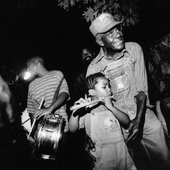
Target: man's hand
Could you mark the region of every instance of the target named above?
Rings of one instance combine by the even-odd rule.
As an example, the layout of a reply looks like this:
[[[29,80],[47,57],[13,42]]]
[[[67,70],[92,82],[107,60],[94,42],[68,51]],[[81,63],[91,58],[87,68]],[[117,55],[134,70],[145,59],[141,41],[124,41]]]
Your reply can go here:
[[[142,136],[144,121],[145,121],[146,103],[146,98],[147,98],[144,92],[142,91],[140,91],[137,96],[135,96],[137,107],[137,113],[136,118],[132,120],[130,124],[128,129],[129,133],[128,137],[126,141],[127,142],[134,142],[134,140],[137,141],[135,140],[140,140]]]
[[[126,143],[133,141],[136,139],[137,139],[138,135],[139,137],[139,133],[140,129],[139,131],[140,127],[140,120],[135,119],[134,118],[131,122],[127,131],[129,132],[129,134],[126,140]]]
[[[38,119],[43,116],[51,113],[51,110],[48,108],[44,108],[39,110],[35,113],[34,117],[37,119]]]

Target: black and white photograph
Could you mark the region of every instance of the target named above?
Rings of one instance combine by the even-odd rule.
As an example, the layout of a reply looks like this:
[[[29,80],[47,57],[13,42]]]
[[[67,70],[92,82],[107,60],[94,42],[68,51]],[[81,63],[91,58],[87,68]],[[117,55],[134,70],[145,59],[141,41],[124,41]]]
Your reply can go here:
[[[6,170],[170,170],[170,0],[151,0],[0,0],[0,54],[1,58],[0,69],[0,170]]]

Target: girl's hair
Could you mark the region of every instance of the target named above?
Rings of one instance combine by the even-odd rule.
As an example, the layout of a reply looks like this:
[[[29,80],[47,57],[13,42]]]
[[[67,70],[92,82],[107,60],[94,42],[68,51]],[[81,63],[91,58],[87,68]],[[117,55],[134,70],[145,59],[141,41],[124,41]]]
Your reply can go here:
[[[106,78],[104,74],[100,72],[99,72],[92,74],[86,77],[85,82],[86,91],[85,89],[86,94],[88,94],[88,90],[90,89],[94,89],[95,86],[98,82],[98,78]]]

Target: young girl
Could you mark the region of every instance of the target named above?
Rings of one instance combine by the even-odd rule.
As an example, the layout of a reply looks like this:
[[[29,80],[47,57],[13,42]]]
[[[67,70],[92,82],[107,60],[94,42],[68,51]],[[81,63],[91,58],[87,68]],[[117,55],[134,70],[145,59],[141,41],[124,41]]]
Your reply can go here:
[[[82,116],[78,115],[78,109],[73,110],[73,112],[69,120],[69,129],[72,133],[81,128],[85,128],[87,135],[90,137],[94,144],[95,149],[90,150],[90,154],[95,158],[94,166],[94,170],[136,170],[136,167],[129,153],[126,145],[124,139],[121,129],[121,126],[127,128],[130,122],[129,117],[124,113],[116,108],[113,104],[111,91],[108,79],[101,73],[96,73],[91,75],[86,78],[87,91],[87,95],[91,98],[91,102],[88,103],[94,103],[89,106],[90,109],[86,109],[87,112]],[[73,108],[76,108],[77,104],[84,106],[87,101],[81,98],[75,104]]]

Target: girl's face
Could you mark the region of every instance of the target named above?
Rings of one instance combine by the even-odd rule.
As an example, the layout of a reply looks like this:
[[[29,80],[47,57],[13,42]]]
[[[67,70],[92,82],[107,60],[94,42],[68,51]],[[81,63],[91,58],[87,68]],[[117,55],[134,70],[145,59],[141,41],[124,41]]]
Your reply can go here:
[[[111,91],[109,82],[107,78],[102,77],[98,78],[98,79],[94,89],[94,96],[99,97],[106,97],[111,95]]]

